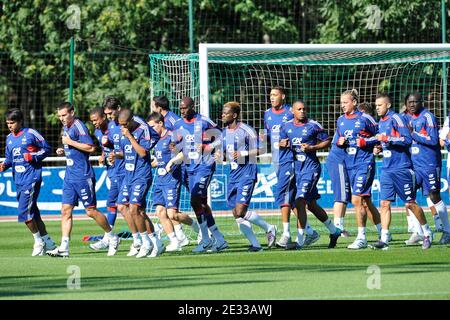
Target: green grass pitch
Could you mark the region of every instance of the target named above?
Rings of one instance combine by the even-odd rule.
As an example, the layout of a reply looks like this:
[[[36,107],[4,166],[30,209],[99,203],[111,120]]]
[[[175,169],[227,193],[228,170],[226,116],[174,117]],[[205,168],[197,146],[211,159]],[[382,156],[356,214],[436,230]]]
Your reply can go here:
[[[308,249],[296,251],[287,251],[280,249],[269,249],[256,253],[247,253],[248,242],[241,236],[226,236],[231,247],[224,252],[198,255],[191,252],[193,244],[178,253],[167,253],[155,259],[126,257],[131,241],[123,240],[116,257],[107,257],[105,252],[93,252],[88,247],[88,243],[81,241],[83,235],[102,234],[93,221],[74,221],[70,258],[31,257],[33,237],[23,224],[8,222],[0,223],[0,299],[54,299],[59,300],[82,299],[144,299],[148,300],[223,299],[237,300],[242,299],[278,299],[282,300],[297,299],[450,299],[450,261],[449,246],[439,246],[436,238],[433,247],[425,251],[418,247],[406,247],[403,242],[409,235],[405,233],[395,233],[390,249],[386,251],[363,250],[355,252],[345,248],[354,238],[340,238],[336,249],[327,249],[328,235],[313,217],[310,222],[321,231],[321,239]],[[216,218],[217,223],[226,234],[236,233],[237,229],[231,218]],[[60,239],[60,222],[48,220],[47,229],[58,244]],[[72,267],[80,272],[80,289],[70,289],[67,283],[74,285]],[[116,230],[125,229],[125,220],[117,219]],[[369,233],[369,242],[376,240],[377,234]],[[261,243],[266,244],[264,234],[259,235]],[[397,219],[405,219],[399,215],[394,215],[393,226]]]

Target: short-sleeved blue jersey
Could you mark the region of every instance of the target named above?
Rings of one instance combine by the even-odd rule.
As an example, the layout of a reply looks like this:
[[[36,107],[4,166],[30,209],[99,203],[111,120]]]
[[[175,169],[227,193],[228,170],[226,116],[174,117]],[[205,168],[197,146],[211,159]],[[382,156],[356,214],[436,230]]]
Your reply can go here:
[[[156,183],[159,185],[170,185],[181,182],[181,165],[173,165],[171,171],[167,173],[165,168],[167,164],[171,159],[173,157],[173,153],[170,149],[170,143],[172,142],[173,134],[171,131],[167,130],[166,132],[160,139],[154,148],[154,153],[157,163],[156,173],[157,175]]]
[[[51,149],[49,145],[38,131],[30,128],[23,128],[16,134],[11,133],[6,137],[5,160],[5,170],[10,167],[12,167],[14,181],[16,185],[25,185],[41,179],[42,171],[42,160],[50,154]],[[25,153],[30,153],[32,157],[32,161],[30,162],[25,161],[24,156]]]
[[[181,117],[169,110],[164,116],[164,122],[165,126],[168,130],[173,131],[176,122],[181,120]]]
[[[389,110],[384,117],[381,118],[379,122],[379,126],[378,130],[380,134],[386,135],[388,138],[388,142],[382,142],[383,154],[383,170],[395,171],[399,169],[412,168],[411,154],[409,149],[412,141],[411,135],[409,129],[404,122],[404,117],[396,113],[392,110]]]
[[[220,146],[221,130],[217,128],[217,125],[210,119],[197,113],[190,121],[183,119],[175,123],[174,135],[178,150],[183,151],[187,172],[193,172],[201,168],[213,170],[215,169],[215,161],[212,155],[212,151],[208,151],[198,152],[199,146],[204,146],[211,145]]]
[[[413,140],[411,147],[411,157],[414,168],[436,168],[442,166],[442,159],[439,140],[439,127],[436,118],[428,109],[424,108],[419,114],[412,115],[410,123],[412,131],[411,136]]]
[[[284,105],[278,110],[271,108],[265,111],[264,116],[264,125],[271,142],[272,160],[273,163],[278,164],[290,163],[293,161],[292,156],[292,151],[288,148],[279,149],[280,131],[281,127],[284,123],[293,119],[293,114],[289,105]]]
[[[108,142],[110,142],[109,137],[109,131],[107,127],[105,131],[103,131],[100,129],[95,129],[94,131],[94,135],[98,141],[101,147],[105,157],[105,161],[107,172],[108,177],[110,177],[114,176],[115,170],[115,166],[110,164],[109,165],[109,161],[107,161],[109,155],[114,148],[112,143],[111,142],[111,146],[106,146],[102,144],[103,137],[106,136],[108,140]]]
[[[320,124],[313,120],[308,119],[306,123],[297,123],[293,120],[287,122],[282,126],[280,136],[281,139],[289,139],[290,143],[290,147],[293,151],[294,155],[294,166],[296,172],[305,172],[316,171],[320,169],[320,162],[316,155],[316,151],[307,152],[301,151],[301,144],[306,143],[310,145],[315,145],[321,141],[324,141],[328,139],[328,135]]]
[[[230,173],[229,182],[231,183],[242,182],[246,180],[257,180],[257,171],[256,154],[258,147],[258,137],[255,130],[250,126],[244,123],[240,122],[235,129],[224,128],[222,134],[223,150],[226,156],[226,161],[230,163]],[[232,155],[234,151],[241,152],[251,152],[255,155],[248,155],[239,157],[235,160],[233,160]]]
[[[152,147],[152,144],[148,126],[140,124],[131,134],[133,135],[138,144],[146,150],[146,154],[144,157],[140,157],[132,145],[129,139],[122,135],[120,139],[120,148],[123,153],[125,172],[125,177],[128,184],[132,184],[137,181],[148,180],[152,178],[151,168],[150,151]]]
[[[89,153],[80,150],[72,146],[64,145],[64,149],[67,160],[66,161],[66,165],[65,180],[70,181],[77,181],[95,177],[92,167],[89,161]],[[68,135],[73,140],[77,142],[90,145],[94,144],[86,126],[81,120],[76,118],[70,127],[64,126],[64,135]]]

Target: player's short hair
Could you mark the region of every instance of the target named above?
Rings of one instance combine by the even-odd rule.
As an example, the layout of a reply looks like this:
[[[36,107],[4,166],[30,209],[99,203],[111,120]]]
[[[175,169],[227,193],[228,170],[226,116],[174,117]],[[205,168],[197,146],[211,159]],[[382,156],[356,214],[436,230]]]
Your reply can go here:
[[[293,101],[292,106],[297,103],[301,103],[306,106],[305,102],[304,101],[300,99],[297,99]]]
[[[153,97],[153,101],[155,102],[156,106],[157,106],[164,110],[170,110],[170,105],[169,101],[167,97],[163,95],[159,96],[157,96]]]
[[[19,122],[23,122],[24,116],[22,111],[18,108],[13,108],[9,110],[6,115],[6,120],[11,121]]]
[[[353,88],[354,89],[347,90],[343,92],[341,96],[348,95],[350,95],[352,99],[352,100],[356,100],[354,101],[359,102],[359,95],[357,90]]]
[[[381,92],[376,94],[376,99],[383,98],[388,100],[389,102],[390,103],[391,103],[391,99],[389,95],[387,93]]]
[[[118,110],[120,107],[121,109],[121,102],[117,97],[111,96],[106,96],[104,99],[102,106],[105,110],[107,108],[113,110]]]
[[[285,95],[286,93],[286,92],[285,88],[279,85],[275,85],[277,86],[274,86],[270,89],[273,90],[278,90],[280,93]]]
[[[238,102],[234,101],[231,101],[224,104],[224,107],[229,107],[233,113],[237,114],[239,118],[239,116],[241,111],[240,104]]]
[[[107,116],[105,115],[103,107],[96,107],[91,110],[90,109],[89,115],[93,115],[96,114],[102,117],[103,117]]]
[[[121,108],[120,113],[119,111],[118,119],[124,119],[128,122],[129,121],[133,118],[134,114],[132,110],[127,108]]]
[[[156,122],[160,122],[164,123],[164,116],[161,114],[157,112],[153,112],[149,114],[146,120],[147,122],[152,121]]]
[[[363,102],[358,105],[358,110],[367,114],[372,115],[373,115],[373,107],[371,103],[367,102]],[[378,96],[377,94],[377,98],[378,100]]]
[[[419,98],[419,101],[423,102],[424,101],[421,93],[417,92],[411,92],[410,94],[409,92],[405,98],[405,104],[406,104],[408,99],[412,96],[415,96]]]
[[[70,112],[74,111],[74,105],[69,102],[63,102],[61,103],[60,103],[57,109],[58,109],[58,111],[63,109],[67,109]]]
[[[185,106],[189,108],[193,108],[195,103],[194,104],[194,100],[190,97],[186,96],[187,97],[183,97],[181,101],[185,104]]]

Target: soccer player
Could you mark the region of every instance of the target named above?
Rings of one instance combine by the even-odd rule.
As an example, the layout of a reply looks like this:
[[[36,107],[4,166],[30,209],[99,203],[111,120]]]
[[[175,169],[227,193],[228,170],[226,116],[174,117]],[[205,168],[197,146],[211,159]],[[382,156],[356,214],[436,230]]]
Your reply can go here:
[[[120,140],[120,151],[113,154],[113,158],[120,158],[124,159],[125,173],[125,177],[120,190],[118,203],[128,205],[128,211],[141,237],[142,241],[139,251],[136,255],[136,258],[150,257],[151,258],[158,256],[164,251],[164,246],[158,238],[155,232],[153,224],[145,212],[147,195],[152,183],[152,175],[151,168],[150,151],[155,145],[159,139],[158,134],[145,123],[141,123],[135,120],[133,113],[130,109],[121,108],[118,118],[121,129],[122,136]],[[128,255],[133,256],[130,252]]]
[[[312,213],[326,226],[330,233],[330,237],[329,248],[335,248],[338,237],[341,235],[341,230],[335,227],[334,223],[329,219],[327,214],[321,206],[316,201],[320,196],[317,189],[317,184],[320,178],[321,170],[321,165],[315,151],[328,147],[331,141],[321,125],[317,122],[307,117],[307,108],[302,100],[298,100],[293,103],[292,107],[294,119],[287,122],[281,127],[280,140],[288,139],[289,143],[289,147],[293,150],[296,187],[295,203],[298,214],[297,229],[298,227],[298,235],[295,248],[300,249],[304,247],[304,238],[307,220],[307,216],[306,209],[312,207],[316,209]]]
[[[23,127],[24,116],[20,109],[10,109],[6,115],[6,123],[11,133],[6,137],[5,161],[0,164],[0,172],[3,172],[9,168],[12,168],[14,182],[16,186],[16,196],[18,203],[18,221],[25,223],[28,228],[33,235],[34,241],[32,256],[44,255],[48,251],[54,250],[57,247],[47,232],[45,224],[42,220],[37,202],[42,182],[42,161],[50,154],[51,148],[42,136],[36,130]]]
[[[152,112],[147,119],[149,125],[160,135],[160,139],[154,149],[155,160],[152,162],[152,166],[156,168],[157,177],[154,186],[153,205],[156,205],[156,213],[160,219],[162,225],[170,241],[170,245],[166,246],[166,251],[177,251],[181,250],[183,239],[179,239],[176,230],[176,226],[172,223],[176,221],[178,226],[181,223],[191,226],[196,233],[198,233],[199,224],[186,214],[178,211],[181,183],[181,168],[180,164],[183,160],[171,160],[173,157],[170,147],[174,133],[166,128],[164,118],[159,112]],[[184,154],[180,153],[181,157]]]
[[[275,241],[275,226],[268,223],[254,211],[249,211],[248,208],[257,179],[257,167],[256,158],[258,151],[258,137],[254,129],[248,125],[240,121],[240,106],[238,102],[232,101],[224,104],[222,114],[222,120],[225,127],[222,133],[222,147],[226,161],[230,163],[230,172],[228,186],[227,188],[228,192],[227,205],[232,208],[233,215],[243,235],[249,240],[250,244],[248,251],[253,252],[261,251],[262,247],[253,232],[251,224],[254,224],[262,228],[266,233],[268,237],[268,248],[272,247]],[[216,160],[221,161],[223,158],[223,153],[219,150],[215,155]]]
[[[358,100],[358,94],[356,90],[352,89],[344,92],[341,96],[341,104],[344,114],[338,119],[337,128],[338,137],[336,143],[338,147],[342,148],[344,152],[343,157],[352,194],[351,201],[355,208],[358,231],[357,236],[353,243],[346,248],[351,249],[362,249],[367,247],[366,230],[367,213],[363,203],[371,194],[371,188],[375,173],[375,162],[373,152],[373,146],[378,143],[375,137],[377,130],[377,125],[374,119],[369,115],[361,112],[357,110]]]
[[[123,158],[115,157],[115,153],[121,153],[120,141],[122,136],[121,127],[118,121],[118,117],[121,106],[121,101],[117,98],[112,96],[108,96],[104,98],[103,106],[103,110],[109,121],[108,124],[108,141],[113,144],[113,151],[110,152],[108,158],[109,162],[114,164],[115,170],[115,175],[111,182],[111,186],[110,190],[111,194],[117,193],[117,199],[124,180],[126,171],[125,170],[125,163]],[[130,246],[130,249],[127,256],[135,256],[139,251],[142,244],[141,238],[133,219],[128,212],[128,206],[117,202],[116,199],[117,210],[122,213],[132,234],[133,242]]]
[[[412,142],[411,134],[408,128],[404,123],[404,119],[391,109],[391,100],[387,94],[378,94],[375,101],[377,114],[381,117],[379,123],[379,132],[376,136],[378,141],[380,141],[383,155],[383,170],[381,170],[380,182],[381,216],[382,226],[381,239],[370,246],[371,248],[385,250],[389,248],[389,229],[391,221],[391,208],[390,203],[395,200],[397,194],[406,204],[407,209],[411,210],[420,222],[424,235],[422,248],[427,249],[431,247],[432,233],[430,228],[427,223],[424,213],[420,206],[415,202],[416,194],[415,175],[414,173],[409,148]]]
[[[413,213],[405,207],[408,227],[408,232],[411,232],[411,235],[409,239],[405,241],[405,245],[421,245],[423,240],[423,234],[421,226],[419,222]],[[412,114],[408,110],[407,105],[407,101],[409,94],[404,97],[403,101],[403,105],[400,111],[399,115],[403,117],[404,123],[409,129],[411,132],[412,130],[410,125],[412,118]],[[436,224],[436,219],[435,222]]]
[[[63,186],[61,217],[62,240],[60,246],[51,251],[48,251],[47,254],[54,257],[69,257],[69,244],[73,221],[72,216],[74,208],[80,199],[85,208],[87,215],[95,220],[98,225],[105,231],[105,236],[109,243],[108,256],[112,256],[116,254],[119,244],[119,240],[118,236],[112,233],[112,229],[109,224],[105,216],[98,211],[96,205],[95,182],[95,175],[89,160],[89,155],[96,150],[85,124],[75,116],[74,108],[72,104],[68,102],[63,102],[58,107],[58,116],[64,127],[64,133],[62,138],[63,148],[58,148],[56,152],[59,156],[65,154],[66,158],[66,168]]]
[[[439,141],[439,128],[435,117],[424,105],[421,93],[410,93],[406,101],[408,110],[412,115],[411,122],[412,134],[411,157],[413,164],[417,185],[422,187],[423,194],[427,197],[427,202],[434,216],[436,227],[442,224],[443,228],[443,233],[439,243],[444,244],[450,243],[450,227],[448,217],[447,208],[440,195],[440,180],[442,161],[441,149]]]
[[[161,96],[157,96],[153,97],[151,104],[151,110],[154,112],[160,113],[164,118],[164,124],[166,128],[170,131],[173,131],[175,123],[181,119],[181,117],[174,113],[170,110],[169,101],[167,97],[162,95]]]
[[[168,130],[173,132],[175,122],[179,121],[181,118],[170,110],[169,101],[166,96],[157,96],[152,98],[151,105],[151,110],[158,113],[162,115],[164,120],[164,125]],[[189,240],[183,231],[182,224],[176,220],[172,220],[172,223],[175,230],[175,233],[179,241],[181,246],[185,246],[189,244]],[[181,168],[183,177],[186,174],[186,170],[184,165],[182,165]],[[150,115],[147,119],[147,124],[149,121]]]
[[[116,171],[116,167],[109,159],[109,154],[114,150],[114,146],[108,138],[109,133],[108,122],[106,116],[102,107],[96,107],[90,111],[90,120],[94,126],[95,129],[94,134],[100,145],[102,150],[102,154],[99,158],[99,165],[106,165],[107,176],[111,183],[111,186],[108,192],[107,207],[107,219],[110,226],[114,228],[117,215],[117,205],[118,189],[115,175]],[[107,249],[109,245],[106,237],[102,237],[104,238],[93,244],[90,244],[90,248],[96,251]]]
[[[193,253],[201,253],[209,251],[213,251],[217,252],[228,248],[228,244],[216,225],[211,209],[207,202],[207,190],[211,179],[215,170],[215,163],[212,153],[216,147],[220,146],[221,131],[217,129],[217,125],[210,119],[197,113],[194,108],[194,100],[190,97],[184,97],[181,101],[179,108],[182,119],[175,123],[174,134],[177,144],[176,148],[183,152],[188,180],[189,190],[191,197],[191,205],[196,215],[200,229],[201,240],[197,247],[193,249]],[[212,234],[217,243],[213,243],[208,233],[208,229]]]
[[[276,243],[277,246],[285,248],[288,243],[291,243],[290,226],[290,213],[291,207],[296,215],[295,200],[295,182],[293,164],[293,156],[290,148],[284,148],[286,141],[280,141],[280,129],[283,124],[293,118],[292,112],[289,106],[285,102],[286,96],[285,89],[280,86],[274,86],[270,92],[270,98],[271,108],[267,109],[264,114],[264,124],[267,135],[270,139],[272,158],[272,162],[274,165],[277,177],[276,194],[276,203],[281,209],[283,232],[280,239]],[[319,239],[319,234],[312,228],[308,224],[306,229],[307,235],[307,241],[310,245]],[[276,229],[274,236],[276,237]]]

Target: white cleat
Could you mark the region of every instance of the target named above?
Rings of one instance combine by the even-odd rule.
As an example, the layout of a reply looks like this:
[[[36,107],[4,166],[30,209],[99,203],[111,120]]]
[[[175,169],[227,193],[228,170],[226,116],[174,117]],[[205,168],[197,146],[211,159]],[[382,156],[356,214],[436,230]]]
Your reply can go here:
[[[279,247],[286,248],[287,245],[292,242],[291,237],[290,235],[287,235],[283,233],[280,240],[276,242],[276,245]]]
[[[156,246],[154,245],[153,244],[153,248],[150,254],[151,255],[148,255],[149,258],[153,258],[158,256],[162,254],[165,250],[165,247],[163,243],[159,241],[158,241]]]
[[[181,251],[182,249],[180,242],[177,241],[173,241],[175,242],[171,242],[168,246],[167,244],[165,251],[168,252],[172,252]]]
[[[109,239],[109,246],[107,256],[114,256],[116,253],[118,249],[120,242],[119,236],[115,235]]]
[[[190,242],[188,238],[184,235],[184,237],[182,238],[178,238],[178,241],[180,245],[180,247],[183,247],[189,245]]]
[[[89,245],[89,248],[95,251],[100,251],[105,250],[109,248],[109,244],[107,240],[105,238],[94,243]]]
[[[139,252],[142,245],[142,243],[141,242],[137,242],[136,244],[133,242],[130,247],[130,249],[127,255],[128,256],[136,256]]]
[[[140,258],[147,257],[151,252],[153,248],[153,246],[150,246],[150,247],[142,245],[140,248],[139,252],[137,253],[136,258]]]
[[[357,237],[353,243],[347,246],[348,249],[356,250],[363,249],[367,248],[368,244],[366,239],[358,239]]]
[[[59,257],[68,258],[69,256],[69,251],[60,251],[59,247],[58,247],[53,250],[49,251],[46,252],[47,255],[53,257]]]
[[[35,242],[33,247],[32,256],[43,256],[45,252],[45,245],[44,241],[40,240],[42,241],[37,241]]]
[[[423,237],[421,236],[417,233],[413,233],[408,240],[405,241],[405,244],[408,246],[421,245],[423,242]]]
[[[266,234],[268,241],[268,248],[274,247],[276,240],[277,227],[275,225],[271,225],[268,232]]]

